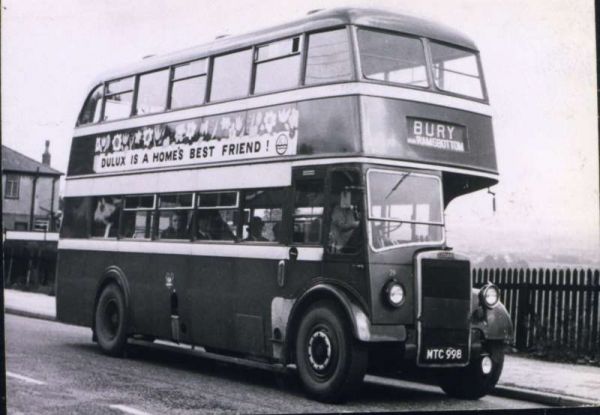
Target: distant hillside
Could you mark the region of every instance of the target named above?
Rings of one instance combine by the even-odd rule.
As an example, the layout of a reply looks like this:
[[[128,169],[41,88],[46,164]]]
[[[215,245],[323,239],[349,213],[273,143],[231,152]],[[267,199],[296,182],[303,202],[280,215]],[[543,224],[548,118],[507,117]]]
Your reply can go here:
[[[472,266],[478,268],[589,268],[596,269],[600,268],[600,261],[596,260],[591,260],[588,258],[575,255],[561,254],[550,254],[546,255],[526,254],[510,253],[494,255],[470,251],[470,255],[472,262]]]

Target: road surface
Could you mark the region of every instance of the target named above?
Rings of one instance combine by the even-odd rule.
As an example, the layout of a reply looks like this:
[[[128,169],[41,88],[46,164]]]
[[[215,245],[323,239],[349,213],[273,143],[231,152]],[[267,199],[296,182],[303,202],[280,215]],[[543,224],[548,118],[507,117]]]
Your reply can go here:
[[[103,355],[91,339],[91,330],[52,322],[10,315],[5,315],[7,390],[7,405],[9,414],[27,413],[52,414],[76,413],[85,414],[154,414],[241,413],[335,412],[464,410],[541,407],[537,404],[494,397],[489,397],[473,402],[448,398],[436,387],[372,377],[368,377],[359,394],[351,401],[342,405],[328,405],[306,399],[297,383],[281,381],[281,377],[271,372],[212,361],[207,359],[136,346],[128,358],[113,358]]]

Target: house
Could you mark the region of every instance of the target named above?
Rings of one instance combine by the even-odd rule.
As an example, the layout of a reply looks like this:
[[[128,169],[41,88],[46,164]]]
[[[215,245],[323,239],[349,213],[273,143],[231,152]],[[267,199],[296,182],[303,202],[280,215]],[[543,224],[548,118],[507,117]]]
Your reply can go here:
[[[3,230],[36,231],[57,231],[57,219],[59,207],[59,179],[63,173],[50,167],[49,141],[47,140],[41,163],[3,145],[2,150],[2,186],[3,190],[2,209],[2,220]]]
[[[4,260],[3,265],[4,282],[6,287],[15,286],[34,290],[40,287],[49,292],[53,291],[57,250],[59,221],[59,179],[63,173],[50,167],[49,141],[47,140],[41,163],[3,145],[2,150],[2,219]]]

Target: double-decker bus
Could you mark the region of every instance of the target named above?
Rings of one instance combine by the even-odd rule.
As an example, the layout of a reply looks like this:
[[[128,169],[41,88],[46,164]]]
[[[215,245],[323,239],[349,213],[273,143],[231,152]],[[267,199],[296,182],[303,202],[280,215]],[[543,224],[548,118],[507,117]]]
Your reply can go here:
[[[443,390],[452,396],[474,399],[487,394],[499,379],[503,363],[503,345],[512,339],[512,323],[492,283],[479,290],[472,288],[469,259],[447,247],[443,211],[454,198],[497,184],[498,177],[489,104],[477,48],[469,38],[442,25],[402,15],[370,9],[335,9],[312,13],[300,20],[244,35],[218,39],[211,43],[165,56],[145,59],[141,63],[102,75],[91,87],[77,121],[71,148],[64,202],[64,219],[60,235],[57,286],[57,314],[59,321],[93,328],[93,338],[107,354],[120,355],[130,339],[161,339],[205,348],[206,352],[280,367],[295,366],[308,395],[323,401],[341,401],[359,385],[368,369],[434,371]]]

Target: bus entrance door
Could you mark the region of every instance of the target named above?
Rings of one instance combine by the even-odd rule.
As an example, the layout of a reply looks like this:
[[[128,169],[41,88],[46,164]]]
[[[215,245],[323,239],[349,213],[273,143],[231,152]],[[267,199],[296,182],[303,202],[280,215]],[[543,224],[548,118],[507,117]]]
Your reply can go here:
[[[364,234],[363,195],[360,170],[352,168],[336,168],[330,173],[329,190],[328,229],[325,246],[324,269],[324,276],[354,287],[358,287],[367,280],[364,278],[366,267],[365,263]]]

